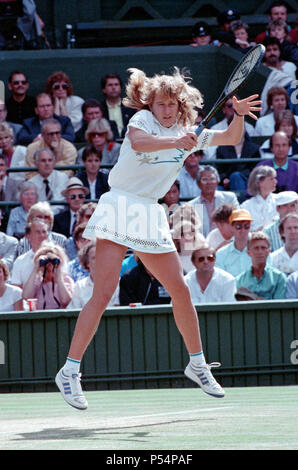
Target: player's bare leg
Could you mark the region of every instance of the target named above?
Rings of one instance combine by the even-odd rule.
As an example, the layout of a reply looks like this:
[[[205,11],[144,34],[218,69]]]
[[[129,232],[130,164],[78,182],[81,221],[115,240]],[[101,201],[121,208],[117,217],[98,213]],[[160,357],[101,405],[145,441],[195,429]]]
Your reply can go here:
[[[155,276],[168,292],[172,301],[173,313],[176,324],[183,338],[186,347],[190,356],[190,362],[185,371],[186,376],[194,381],[207,393],[216,397],[224,397],[224,391],[213,377],[210,371],[210,366],[217,366],[218,363],[207,365],[204,356],[203,352],[198,319],[196,311],[192,303],[189,289],[184,280],[183,271],[177,252],[173,252],[161,254],[153,254],[136,252],[137,254],[148,270]]]
[[[80,376],[79,369],[81,360],[85,351],[97,330],[102,316],[117,286],[119,280],[121,265],[127,249],[125,246],[119,245],[109,241],[100,239],[96,244],[96,266],[95,270],[93,295],[82,310],[78,318],[67,359],[65,365],[61,368],[56,377],[56,383],[66,402],[72,406],[79,409],[86,409],[88,404],[83,394],[80,383]]]

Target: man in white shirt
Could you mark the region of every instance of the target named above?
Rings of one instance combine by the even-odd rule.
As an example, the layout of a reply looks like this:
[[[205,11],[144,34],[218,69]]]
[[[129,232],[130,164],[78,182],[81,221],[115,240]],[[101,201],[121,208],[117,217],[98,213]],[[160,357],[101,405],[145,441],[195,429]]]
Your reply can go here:
[[[275,251],[270,254],[268,261],[271,265],[287,275],[288,275],[298,270],[298,214],[293,212],[288,214],[280,221],[279,229],[281,237],[284,241],[284,246]]]
[[[38,173],[30,179],[36,186],[38,188],[40,201],[65,201],[65,197],[61,194],[63,190],[65,190],[69,178],[66,173],[54,169],[56,161],[54,153],[49,149],[43,148],[36,151],[34,155],[34,161],[38,171]],[[54,214],[58,213],[64,206],[57,206],[53,205],[52,208]]]
[[[203,151],[201,149],[190,154],[185,160],[184,165],[181,170],[178,178],[180,185],[180,198],[190,199],[198,196],[202,193],[197,183],[197,178],[200,170],[200,166],[199,164],[202,159],[203,155]]]
[[[116,74],[108,74],[102,78],[101,83],[102,87],[102,91],[105,96],[105,100],[102,104],[103,110],[103,117],[111,121],[115,121],[117,125],[118,135],[114,135],[114,139],[123,138],[125,134],[127,127],[128,122],[135,112],[136,111],[123,105],[121,101],[121,92],[122,84],[120,76]]]
[[[31,244],[32,248],[27,252],[17,257],[14,263],[11,275],[11,284],[15,285],[22,288],[30,275],[34,265],[33,260],[35,253],[40,247],[43,241],[48,239],[48,225],[43,221],[39,219],[35,219],[30,223],[26,226],[26,230],[25,234]]]
[[[190,290],[192,301],[196,303],[231,302],[235,302],[236,282],[234,276],[215,266],[216,257],[214,249],[210,247],[207,243],[203,243],[198,249],[194,251],[191,258],[195,269],[191,271],[185,276],[185,280]]]

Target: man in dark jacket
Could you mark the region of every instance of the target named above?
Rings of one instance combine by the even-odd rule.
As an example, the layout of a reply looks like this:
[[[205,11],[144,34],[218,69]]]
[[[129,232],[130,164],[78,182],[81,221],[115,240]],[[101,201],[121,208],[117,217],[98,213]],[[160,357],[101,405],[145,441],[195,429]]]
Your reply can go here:
[[[108,183],[108,171],[104,170],[100,170],[100,166],[102,157],[101,151],[91,145],[87,145],[82,154],[82,159],[85,169],[81,170],[77,175],[77,176],[82,182],[84,186],[90,190],[90,200],[99,199],[101,195],[110,190]]]
[[[17,137],[17,143],[21,145],[28,145],[41,137],[41,122],[47,119],[54,118],[60,122],[61,126],[61,134],[62,138],[71,142],[74,142],[75,135],[74,130],[72,124],[70,120],[67,116],[59,116],[54,113],[54,107],[51,96],[45,93],[40,93],[36,98],[36,105],[35,109],[36,117],[25,119],[23,122],[23,127],[19,133]]]
[[[233,191],[242,190],[246,190],[248,179],[250,172],[255,165],[254,163],[245,162],[241,163],[241,159],[254,159],[252,158],[260,159],[259,146],[251,140],[247,132],[245,132],[240,142],[237,146],[218,146],[216,152],[216,159],[238,159],[238,163],[219,165],[217,166],[221,179],[221,183],[224,189]]]
[[[129,120],[134,114],[136,110],[127,107],[122,104],[121,99],[121,93],[122,83],[120,77],[116,74],[110,74],[103,77],[101,81],[102,91],[105,96],[105,100],[102,102],[103,116],[110,121],[115,121],[117,125],[117,134],[114,134],[114,139],[124,138]]]
[[[168,304],[171,300],[171,299],[168,293],[155,277],[147,270],[140,260],[138,260],[138,265],[125,273],[120,280],[120,291],[119,293],[120,305],[128,305],[131,303],[141,303],[145,305]]]

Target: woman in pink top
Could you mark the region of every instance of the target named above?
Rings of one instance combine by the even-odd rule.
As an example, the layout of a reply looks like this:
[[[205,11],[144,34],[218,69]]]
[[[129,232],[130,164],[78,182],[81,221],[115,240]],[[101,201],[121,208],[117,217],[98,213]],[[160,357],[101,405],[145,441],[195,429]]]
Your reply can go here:
[[[38,298],[37,307],[38,310],[58,309],[64,309],[68,304],[72,297],[74,282],[65,272],[66,260],[66,256],[62,248],[57,245],[45,243],[36,251],[34,258],[34,267],[23,289],[23,299],[34,298]]]

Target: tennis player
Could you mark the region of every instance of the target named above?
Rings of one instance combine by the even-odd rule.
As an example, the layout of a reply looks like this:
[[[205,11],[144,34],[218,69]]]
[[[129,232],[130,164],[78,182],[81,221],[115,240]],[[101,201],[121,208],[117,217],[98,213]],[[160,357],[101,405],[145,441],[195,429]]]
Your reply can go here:
[[[189,78],[176,67],[172,75],[156,75],[150,78],[138,69],[128,69],[131,74],[128,82],[124,104],[139,111],[131,118],[121,149],[119,160],[110,172],[109,183],[111,190],[103,195],[84,232],[84,236],[89,239],[96,239],[96,263],[93,295],[79,315],[66,362],[56,376],[56,383],[67,403],[78,409],[86,409],[88,405],[81,388],[80,379],[80,363],[86,349],[98,328],[100,320],[119,282],[120,268],[128,247],[134,250],[148,270],[160,281],[171,297],[175,322],[181,334],[190,357],[190,361],[185,370],[185,375],[196,383],[207,393],[215,397],[224,397],[224,391],[214,378],[204,356],[196,310],[192,304],[189,290],[185,282],[182,267],[172,239],[164,210],[157,202],[171,187],[189,154],[212,145],[237,145],[241,139],[244,128],[244,115],[257,119],[254,113],[260,109],[256,94],[239,101],[233,96],[235,115],[227,130],[221,131],[212,131],[205,129],[198,138],[193,127],[196,116],[195,107],[202,108],[203,102],[201,93],[191,85]]]

